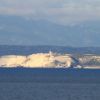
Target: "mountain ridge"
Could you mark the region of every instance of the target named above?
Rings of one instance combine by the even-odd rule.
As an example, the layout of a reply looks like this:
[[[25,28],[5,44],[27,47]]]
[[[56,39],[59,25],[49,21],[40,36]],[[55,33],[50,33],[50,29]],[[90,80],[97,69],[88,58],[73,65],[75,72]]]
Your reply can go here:
[[[34,53],[42,53],[40,52],[44,53],[48,53],[50,51],[59,53],[63,53],[76,54],[91,54],[100,55],[100,47],[75,47],[61,46],[57,46],[43,45],[39,46],[41,45],[33,46],[35,45],[31,46],[27,46],[15,45],[0,45],[0,55],[12,55],[10,54],[18,55],[28,55]]]

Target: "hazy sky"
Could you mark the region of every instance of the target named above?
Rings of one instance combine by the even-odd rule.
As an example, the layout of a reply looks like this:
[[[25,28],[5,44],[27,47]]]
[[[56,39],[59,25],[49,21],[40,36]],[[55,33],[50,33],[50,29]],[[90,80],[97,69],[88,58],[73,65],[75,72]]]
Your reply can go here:
[[[46,19],[50,21],[65,25],[68,24],[74,24],[85,21],[90,20],[95,20],[100,19],[100,0],[0,0],[0,14],[11,15],[23,16],[24,17],[36,19]]]
[[[58,45],[77,46],[100,46],[100,0],[0,0],[0,44],[4,44],[31,45],[46,45]]]

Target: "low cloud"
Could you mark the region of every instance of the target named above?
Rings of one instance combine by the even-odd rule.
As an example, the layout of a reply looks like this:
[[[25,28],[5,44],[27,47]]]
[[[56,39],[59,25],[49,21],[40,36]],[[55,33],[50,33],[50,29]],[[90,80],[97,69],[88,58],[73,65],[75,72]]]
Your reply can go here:
[[[91,20],[100,20],[100,1],[98,0],[91,0],[91,1],[89,0],[85,1],[87,0],[81,1],[83,0],[73,0],[69,1],[63,0],[36,0],[38,1],[34,0],[26,0],[28,1],[22,0],[0,0],[0,14],[14,15],[26,17],[30,17],[34,19],[44,19],[61,24],[65,25],[68,24],[72,24],[84,21]]]

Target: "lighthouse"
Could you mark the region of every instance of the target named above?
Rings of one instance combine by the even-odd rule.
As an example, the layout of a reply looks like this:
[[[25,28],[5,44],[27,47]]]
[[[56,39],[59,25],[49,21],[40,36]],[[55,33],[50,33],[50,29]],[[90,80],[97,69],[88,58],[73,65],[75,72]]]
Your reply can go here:
[[[50,55],[49,61],[52,62],[54,61],[54,55],[52,51],[49,51],[49,57]]]

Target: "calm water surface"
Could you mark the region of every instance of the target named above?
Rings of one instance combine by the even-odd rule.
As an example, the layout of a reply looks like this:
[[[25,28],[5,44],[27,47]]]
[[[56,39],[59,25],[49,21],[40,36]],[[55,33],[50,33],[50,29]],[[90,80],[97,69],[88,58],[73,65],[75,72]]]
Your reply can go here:
[[[99,100],[100,98],[100,78],[99,80],[100,75],[100,71],[96,70],[78,70],[54,69],[34,69],[36,70],[28,69],[0,69],[0,100]]]

